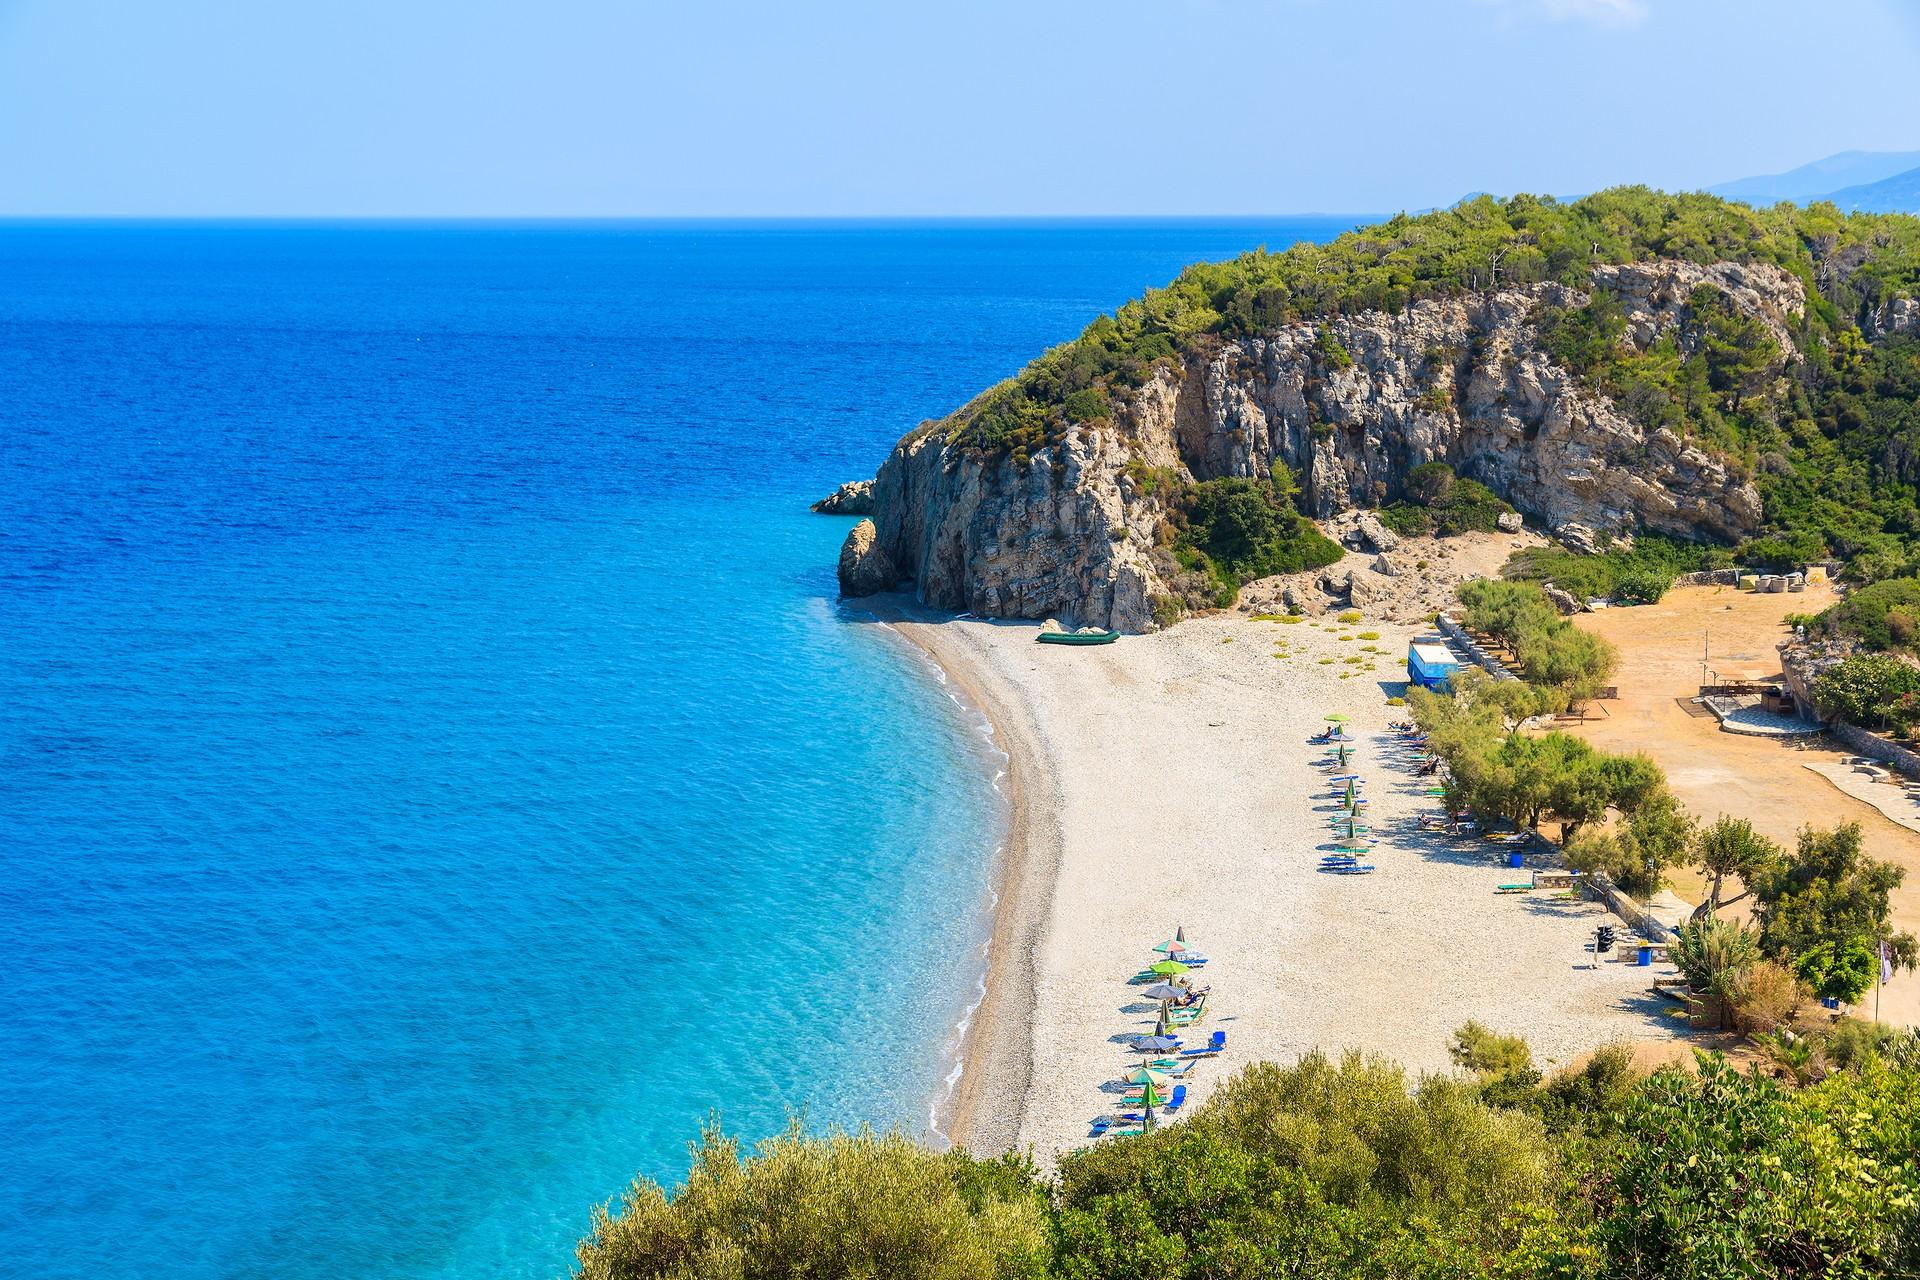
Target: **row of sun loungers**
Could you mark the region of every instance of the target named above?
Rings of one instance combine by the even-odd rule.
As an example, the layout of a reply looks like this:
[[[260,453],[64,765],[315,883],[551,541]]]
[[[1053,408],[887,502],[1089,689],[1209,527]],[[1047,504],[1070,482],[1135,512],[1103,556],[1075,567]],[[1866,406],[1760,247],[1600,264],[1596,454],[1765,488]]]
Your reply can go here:
[[[1184,1035],[1206,1016],[1211,987],[1194,988],[1185,976],[1206,966],[1208,958],[1186,943],[1183,932],[1177,930],[1174,938],[1154,949],[1166,958],[1145,967],[1128,980],[1129,985],[1151,984],[1143,995],[1160,1000],[1160,1013],[1154,1033],[1127,1037],[1128,1047],[1146,1056],[1129,1068],[1119,1083],[1126,1087],[1117,1102],[1123,1110],[1093,1119],[1091,1129],[1093,1137],[1139,1135],[1154,1126],[1156,1108],[1162,1116],[1178,1114],[1187,1102],[1189,1088],[1185,1080],[1203,1060],[1217,1056],[1225,1049],[1226,1032],[1217,1030],[1199,1044],[1189,1045]]]

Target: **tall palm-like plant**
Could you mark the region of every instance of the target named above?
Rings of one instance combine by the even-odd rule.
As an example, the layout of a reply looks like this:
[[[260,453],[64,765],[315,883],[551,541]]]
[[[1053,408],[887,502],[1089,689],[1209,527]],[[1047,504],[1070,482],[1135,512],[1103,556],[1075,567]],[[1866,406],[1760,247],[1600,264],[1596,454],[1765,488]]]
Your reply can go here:
[[[1673,960],[1692,989],[1713,999],[1719,1024],[1724,1025],[1728,1007],[1746,973],[1760,958],[1758,935],[1740,923],[1710,917],[1688,923],[1679,929],[1670,951]]]

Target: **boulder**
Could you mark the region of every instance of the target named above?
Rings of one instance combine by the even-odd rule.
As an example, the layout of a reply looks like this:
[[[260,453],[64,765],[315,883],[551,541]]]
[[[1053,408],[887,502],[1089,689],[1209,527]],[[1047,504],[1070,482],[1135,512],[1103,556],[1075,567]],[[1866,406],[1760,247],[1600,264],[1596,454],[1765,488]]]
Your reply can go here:
[[[1583,606],[1579,600],[1570,593],[1549,582],[1543,585],[1543,590],[1549,599],[1562,614],[1568,615],[1582,611]]]
[[[871,519],[861,519],[849,533],[843,544],[839,558],[838,573],[841,595],[848,597],[863,597],[890,590],[900,583],[902,576],[892,560],[878,542],[876,526]]]
[[[1357,607],[1371,603],[1379,599],[1387,587],[1386,580],[1374,573],[1364,569],[1353,569],[1346,576],[1345,593],[1350,603]]]
[[[1577,523],[1565,523],[1554,530],[1554,536],[1568,549],[1578,554],[1589,555],[1599,554],[1601,550],[1600,540],[1595,530],[1588,526]]]
[[[1371,568],[1373,572],[1387,578],[1398,577],[1401,571],[1389,556],[1383,554],[1375,557],[1371,564]]]
[[[1400,538],[1385,526],[1373,512],[1365,512],[1359,516],[1356,527],[1359,534],[1369,548],[1377,552],[1388,552],[1399,546]]]
[[[1517,533],[1522,531],[1524,522],[1519,512],[1501,512],[1496,519],[1496,526],[1499,531],[1509,533]]]
[[[871,515],[874,508],[874,481],[869,479],[846,482],[825,498],[811,504],[810,510],[814,513],[836,515]]]

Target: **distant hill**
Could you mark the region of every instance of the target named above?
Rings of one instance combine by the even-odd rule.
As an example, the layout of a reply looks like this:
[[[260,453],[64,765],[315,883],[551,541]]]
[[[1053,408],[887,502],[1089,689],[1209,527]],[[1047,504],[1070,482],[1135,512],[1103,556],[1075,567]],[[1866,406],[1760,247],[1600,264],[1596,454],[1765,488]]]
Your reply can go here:
[[[1779,174],[1748,177],[1705,188],[1711,194],[1763,207],[1785,200],[1803,204],[1822,199],[1836,199],[1841,191],[1873,186],[1920,167],[1920,151],[1896,152],[1845,151]],[[1861,209],[1911,209],[1914,205],[1886,206],[1862,204]]]
[[[1845,188],[1833,192],[1825,197],[1845,211],[1880,212],[1920,212],[1920,166],[1878,181]]]

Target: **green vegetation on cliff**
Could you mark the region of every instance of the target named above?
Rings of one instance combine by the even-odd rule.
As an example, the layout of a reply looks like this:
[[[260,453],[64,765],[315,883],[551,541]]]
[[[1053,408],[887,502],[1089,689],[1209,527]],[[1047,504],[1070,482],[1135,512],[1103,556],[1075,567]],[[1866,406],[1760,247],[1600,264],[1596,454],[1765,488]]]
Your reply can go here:
[[[1257,1278],[1451,1280],[1657,1276],[1696,1280],[1728,1276],[1905,1275],[1920,1265],[1920,1079],[1913,1036],[1850,1020],[1808,1044],[1802,1089],[1702,1056],[1697,1067],[1636,1076],[1625,1048],[1605,1049],[1583,1068],[1544,1082],[1522,1046],[1470,1026],[1458,1038],[1466,1074],[1414,1080],[1383,1058],[1307,1056],[1291,1067],[1255,1063],[1225,1083],[1193,1115],[1139,1137],[1109,1139],[1065,1156],[1051,1179],[1014,1159],[981,1160],[869,1135],[778,1138],[744,1159],[734,1144],[709,1132],[686,1184],[672,1195],[639,1181],[578,1248],[583,1280],[798,1280],[840,1276],[898,1280],[1253,1280]],[[1852,1065],[1822,1080],[1819,1054]]]
[[[1404,536],[1432,533],[1444,536],[1472,531],[1490,532],[1496,529],[1498,517],[1514,509],[1480,482],[1457,478],[1451,466],[1433,461],[1413,467],[1405,478],[1407,498],[1382,509],[1379,517],[1389,529]]]
[[[1417,218],[1402,215],[1321,244],[1299,244],[1277,254],[1259,250],[1226,262],[1193,264],[1171,283],[1098,318],[1079,338],[1050,350],[955,416],[953,427],[959,443],[976,448],[1040,447],[1077,392],[1095,392],[1073,401],[1071,417],[1086,421],[1105,412],[1108,389],[1141,385],[1153,366],[1208,335],[1234,338],[1313,318],[1370,310],[1397,310],[1418,299],[1552,280],[1584,288],[1594,265],[1668,257],[1703,264],[1723,261],[1772,263],[1800,277],[1815,300],[1807,322],[1820,344],[1920,283],[1920,220],[1903,215],[1843,215],[1831,206],[1755,209],[1702,194],[1673,195],[1623,186],[1567,203],[1522,194],[1503,201],[1485,195]],[[1737,377],[1741,361],[1716,357],[1716,377]]]
[[[1332,240],[1188,267],[1173,283],[1128,303],[957,412],[946,426],[956,444],[980,453],[1024,456],[1059,440],[1070,425],[1110,416],[1118,395],[1147,381],[1154,369],[1233,338],[1367,310],[1395,311],[1421,299],[1552,281],[1587,290],[1594,266],[1658,259],[1772,264],[1798,278],[1807,289],[1807,309],[1790,333],[1792,351],[1711,283],[1693,289],[1680,330],[1642,349],[1627,340],[1621,305],[1603,292],[1578,306],[1539,306],[1531,317],[1547,351],[1647,429],[1667,428],[1722,456],[1754,482],[1763,500],[1765,530],[1739,551],[1743,563],[1783,567],[1832,554],[1850,560],[1866,580],[1920,571],[1908,547],[1920,527],[1920,337],[1875,335],[1891,301],[1920,292],[1920,220],[1906,215],[1842,214],[1832,206],[1753,208],[1701,194],[1672,195],[1625,186],[1566,203],[1531,196],[1481,197],[1427,215],[1397,217]],[[1331,377],[1354,359],[1324,327],[1316,335],[1316,364]],[[1417,529],[1433,519],[1432,505],[1415,501],[1390,508],[1390,522]],[[1467,503],[1459,527],[1479,527],[1488,504]],[[1434,387],[1435,410],[1446,408],[1444,387]]]

